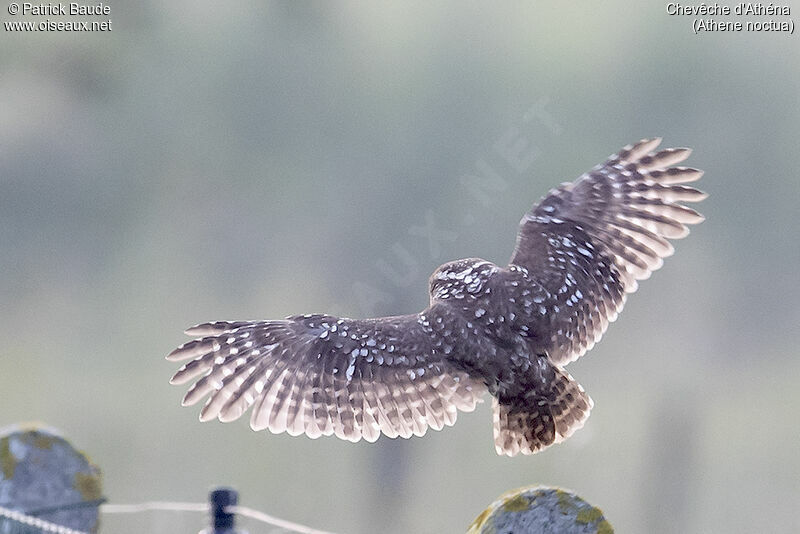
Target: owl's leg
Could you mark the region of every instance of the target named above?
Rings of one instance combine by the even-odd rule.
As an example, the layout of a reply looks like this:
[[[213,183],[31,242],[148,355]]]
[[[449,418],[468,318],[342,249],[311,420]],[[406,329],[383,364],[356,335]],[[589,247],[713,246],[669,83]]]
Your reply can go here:
[[[512,456],[518,453],[531,454],[564,440],[583,425],[593,405],[592,400],[579,384],[565,371],[547,362],[542,361],[541,365],[547,365],[547,380],[537,382],[522,394],[510,397],[502,395],[494,400],[494,428],[495,446],[498,454]]]

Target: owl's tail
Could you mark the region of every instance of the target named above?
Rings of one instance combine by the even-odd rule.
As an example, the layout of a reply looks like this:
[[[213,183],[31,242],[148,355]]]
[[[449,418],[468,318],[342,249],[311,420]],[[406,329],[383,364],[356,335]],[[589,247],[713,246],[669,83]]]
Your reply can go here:
[[[494,433],[496,450],[499,455],[533,454],[555,443],[563,441],[584,425],[594,403],[580,385],[565,371],[554,366],[555,379],[549,383],[546,391],[529,390],[525,396],[501,401],[494,399]]]

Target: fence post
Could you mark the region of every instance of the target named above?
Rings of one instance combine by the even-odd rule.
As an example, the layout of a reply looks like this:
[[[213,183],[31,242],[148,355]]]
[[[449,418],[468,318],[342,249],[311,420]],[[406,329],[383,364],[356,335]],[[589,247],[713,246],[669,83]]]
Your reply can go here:
[[[100,470],[90,459],[52,429],[35,424],[22,424],[0,429],[0,507],[17,511],[60,526],[82,532],[98,532],[99,505],[105,500],[102,495],[102,479]],[[0,516],[0,532],[16,531],[13,525],[6,525],[6,521]],[[19,532],[37,532],[41,531],[23,527]]]
[[[226,511],[227,506],[235,506],[238,502],[238,492],[232,488],[224,487],[220,487],[212,490],[209,495],[212,519],[212,534],[236,534],[235,525],[235,515]]]
[[[466,534],[546,533],[577,534],[613,534],[614,530],[599,508],[594,507],[572,492],[560,488],[540,486],[529,486],[507,492],[502,495],[474,520]]]

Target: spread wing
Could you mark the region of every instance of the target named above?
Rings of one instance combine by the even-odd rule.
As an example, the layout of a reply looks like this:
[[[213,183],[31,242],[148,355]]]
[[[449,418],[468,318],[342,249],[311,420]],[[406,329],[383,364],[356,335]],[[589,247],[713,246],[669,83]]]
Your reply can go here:
[[[660,143],[661,139],[651,139],[628,146],[573,182],[564,184],[553,190],[521,219],[516,248],[509,263],[524,267],[544,292],[540,323],[532,326],[542,340],[543,348],[555,364],[562,365],[581,356],[597,342],[623,307],[627,294],[637,291],[637,281],[648,278],[674,250],[668,239],[683,238],[689,233],[686,225],[700,223],[705,218],[679,202],[695,202],[705,199],[705,194],[684,184],[699,179],[703,172],[692,168],[671,166],[688,158],[691,150],[684,148],[668,149],[652,152]]]
[[[201,413],[201,420],[235,421],[252,405],[251,426],[254,430],[268,429],[274,433],[305,434],[312,438],[333,434],[342,439],[376,441],[381,432],[389,437],[423,435],[428,427],[438,430],[455,422],[457,409],[471,412],[486,389],[436,353],[430,331],[425,329],[419,315],[362,320],[342,319],[325,315],[303,315],[276,321],[220,322],[199,325],[187,330],[187,334],[200,337],[181,346],[166,358],[174,361],[192,359],[175,373],[171,381],[174,385],[196,380],[184,397],[183,405],[192,405],[209,396]]]

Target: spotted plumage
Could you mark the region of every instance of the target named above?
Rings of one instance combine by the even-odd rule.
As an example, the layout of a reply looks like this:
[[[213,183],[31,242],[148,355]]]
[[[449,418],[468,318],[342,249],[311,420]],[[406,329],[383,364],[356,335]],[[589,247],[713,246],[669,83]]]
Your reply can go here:
[[[679,203],[701,201],[706,194],[684,184],[701,178],[697,169],[671,166],[689,157],[689,149],[656,150],[660,138],[629,145],[578,179],[554,189],[521,219],[515,251],[507,268],[474,257],[441,265],[430,278],[430,305],[419,314],[358,320],[321,315],[292,316],[282,320],[206,323],[186,330],[194,339],[169,354],[168,360],[190,360],[171,377],[175,385],[194,381],[182,402],[189,406],[206,398],[200,420],[234,421],[251,408],[250,422],[252,429],[318,437],[326,434],[353,441],[376,441],[380,435],[408,437],[454,424],[458,411],[472,411],[487,391],[493,398],[495,446],[498,454],[530,454],[563,440],[583,425],[593,404],[581,386],[562,368],[592,348],[621,310],[627,296],[674,252],[669,240],[686,236],[687,225],[702,222],[703,216]]]

